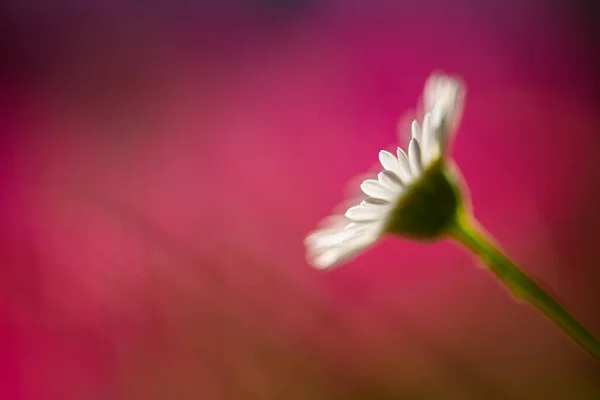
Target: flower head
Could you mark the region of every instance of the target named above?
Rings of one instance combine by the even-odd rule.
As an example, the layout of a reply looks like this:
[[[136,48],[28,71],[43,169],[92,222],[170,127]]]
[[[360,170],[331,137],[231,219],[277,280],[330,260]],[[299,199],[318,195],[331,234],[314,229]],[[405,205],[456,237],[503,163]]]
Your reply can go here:
[[[363,193],[358,204],[351,207],[343,215],[335,215],[325,221],[324,227],[310,234],[305,241],[309,261],[315,268],[326,269],[351,259],[375,243],[383,234],[394,234],[424,240],[433,240],[443,235],[447,227],[453,220],[461,200],[455,177],[446,167],[449,144],[460,119],[462,109],[463,87],[456,79],[440,75],[432,75],[425,84],[423,99],[425,112],[421,122],[413,121],[411,128],[411,139],[406,152],[398,146],[396,155],[382,149],[379,154],[379,160],[383,170],[377,175],[377,179],[366,179],[360,186]]]

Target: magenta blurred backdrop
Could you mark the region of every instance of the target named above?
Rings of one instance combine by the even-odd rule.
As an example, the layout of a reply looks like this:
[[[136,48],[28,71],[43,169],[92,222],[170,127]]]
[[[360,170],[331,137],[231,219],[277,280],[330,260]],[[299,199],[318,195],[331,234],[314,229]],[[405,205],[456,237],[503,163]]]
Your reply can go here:
[[[345,197],[349,180],[374,166],[379,150],[397,144],[396,125],[413,115],[425,79],[434,69],[461,76],[468,86],[467,103],[453,154],[469,185],[476,216],[526,269],[538,278],[595,332],[600,332],[599,189],[600,124],[597,50],[593,40],[596,6],[582,2],[501,1],[293,1],[241,0],[217,3],[156,0],[141,6],[128,2],[12,2],[1,5],[0,76],[1,183],[0,268],[0,399],[600,399],[600,368],[536,311],[515,302],[470,256],[447,242],[428,246],[389,238],[349,264],[326,274],[314,270],[305,262],[303,237]]]

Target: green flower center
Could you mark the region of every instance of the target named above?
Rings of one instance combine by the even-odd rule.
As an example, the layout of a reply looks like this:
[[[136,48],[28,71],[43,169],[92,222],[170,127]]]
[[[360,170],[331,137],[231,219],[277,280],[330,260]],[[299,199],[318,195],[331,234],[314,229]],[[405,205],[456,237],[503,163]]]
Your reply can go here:
[[[405,194],[390,214],[390,218],[386,227],[386,232],[421,240],[431,240],[441,238],[455,223],[457,214],[462,205],[462,195],[456,179],[449,173],[441,159],[428,167],[423,173],[413,184],[409,186]]]

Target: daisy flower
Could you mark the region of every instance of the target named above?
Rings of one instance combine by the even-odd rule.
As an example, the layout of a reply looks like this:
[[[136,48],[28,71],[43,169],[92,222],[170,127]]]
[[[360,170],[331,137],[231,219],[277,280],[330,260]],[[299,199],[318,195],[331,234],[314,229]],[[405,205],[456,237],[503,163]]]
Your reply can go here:
[[[449,148],[461,117],[464,93],[464,87],[457,79],[441,75],[432,75],[426,82],[423,95],[423,117],[420,124],[416,119],[412,124],[408,152],[398,147],[396,155],[383,150],[378,154],[382,169],[375,179],[366,179],[360,186],[364,195],[342,215],[335,215],[327,219],[322,228],[310,234],[305,240],[309,262],[317,269],[327,270],[353,258],[377,242],[383,235],[390,234],[420,240],[451,239],[478,257],[514,297],[531,305],[551,320],[590,356],[600,363],[600,341],[558,302],[530,277],[497,246],[489,233],[482,228],[472,215],[458,170],[449,157]]]
[[[325,221],[323,228],[312,233],[305,240],[309,262],[317,269],[327,269],[349,260],[375,243],[383,234],[392,233],[420,239],[434,239],[440,235],[454,213],[459,201],[459,196],[449,170],[445,168],[448,149],[461,116],[464,87],[457,79],[437,74],[431,76],[426,82],[423,95],[424,115],[421,123],[413,121],[411,128],[411,138],[406,152],[398,146],[396,155],[384,150],[379,152],[379,159],[382,169],[375,179],[366,179],[360,186],[363,196],[345,214],[331,217]]]

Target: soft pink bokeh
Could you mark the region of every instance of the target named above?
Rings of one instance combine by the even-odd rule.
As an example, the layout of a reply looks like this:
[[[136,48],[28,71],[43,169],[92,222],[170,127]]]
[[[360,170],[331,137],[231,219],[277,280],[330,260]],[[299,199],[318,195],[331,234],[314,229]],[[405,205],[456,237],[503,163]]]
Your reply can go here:
[[[469,185],[476,216],[518,262],[548,286],[595,332],[600,332],[600,271],[596,255],[599,193],[596,163],[600,122],[591,57],[575,20],[560,9],[510,2],[504,6],[447,5],[430,1],[418,6],[330,2],[268,27],[229,9],[217,18],[231,18],[233,28],[208,25],[193,33],[143,17],[108,24],[105,34],[74,39],[37,76],[11,88],[2,99],[2,200],[0,300],[0,399],[100,399],[501,398],[593,399],[600,395],[600,369],[554,326],[527,306],[515,303],[499,285],[465,253],[448,243],[425,245],[388,238],[351,263],[326,275],[311,269],[304,260],[303,237],[344,198],[349,180],[373,167],[379,150],[395,144],[397,120],[411,118],[427,75],[437,69],[461,76],[468,85],[467,103],[453,154]]]

